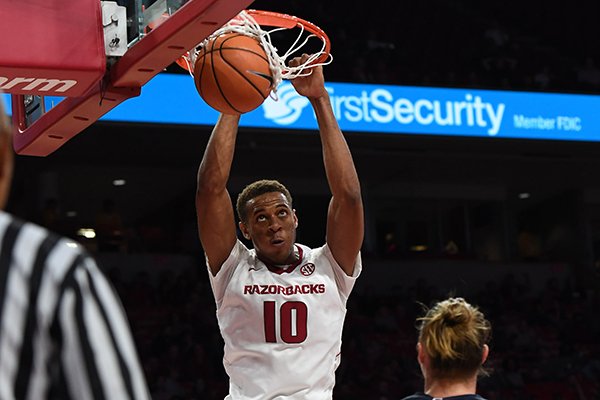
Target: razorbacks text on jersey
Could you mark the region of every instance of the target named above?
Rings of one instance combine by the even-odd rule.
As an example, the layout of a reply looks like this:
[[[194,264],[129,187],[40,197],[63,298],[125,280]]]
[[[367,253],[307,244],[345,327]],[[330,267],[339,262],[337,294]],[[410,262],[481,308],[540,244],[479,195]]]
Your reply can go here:
[[[224,366],[230,378],[229,396],[225,399],[239,400],[290,399],[331,399],[335,380],[335,371],[340,362],[341,339],[347,299],[362,268],[360,253],[355,263],[353,276],[347,276],[335,260],[327,244],[315,250],[296,243],[299,258],[298,262],[284,269],[267,266],[257,258],[254,250],[250,250],[239,240],[216,276],[209,275],[216,302],[218,323],[225,343],[224,354]]]

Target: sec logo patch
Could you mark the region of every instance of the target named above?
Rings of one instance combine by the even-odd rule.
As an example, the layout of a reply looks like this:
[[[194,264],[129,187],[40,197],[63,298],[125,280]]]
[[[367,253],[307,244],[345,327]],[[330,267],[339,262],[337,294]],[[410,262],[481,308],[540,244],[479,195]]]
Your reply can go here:
[[[308,276],[314,273],[315,269],[315,265],[312,263],[307,263],[300,268],[300,272],[305,276]]]

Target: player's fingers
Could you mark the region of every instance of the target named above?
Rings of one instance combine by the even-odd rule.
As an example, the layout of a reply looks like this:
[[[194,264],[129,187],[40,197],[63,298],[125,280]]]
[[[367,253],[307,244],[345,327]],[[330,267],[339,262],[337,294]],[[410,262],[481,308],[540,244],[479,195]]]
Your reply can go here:
[[[291,67],[295,67],[301,64],[306,62],[308,60],[309,56],[308,54],[304,53],[299,57],[295,57],[289,61],[289,66]]]

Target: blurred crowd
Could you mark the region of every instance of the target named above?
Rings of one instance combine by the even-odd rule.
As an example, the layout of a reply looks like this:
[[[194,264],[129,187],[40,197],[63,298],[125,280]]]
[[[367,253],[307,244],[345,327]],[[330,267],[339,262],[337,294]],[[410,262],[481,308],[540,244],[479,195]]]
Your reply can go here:
[[[568,279],[551,279],[544,283],[527,271],[527,266],[545,260],[551,264],[561,258],[540,259],[538,254],[525,251],[528,257],[512,261],[523,262],[522,275],[489,276],[489,281],[480,287],[462,288],[469,293],[455,293],[452,288],[436,286],[425,280],[408,279],[394,283],[393,289],[385,293],[358,280],[357,288],[350,298],[343,342],[342,362],[338,370],[335,399],[352,400],[389,400],[405,396],[422,387],[415,349],[417,337],[415,318],[421,314],[422,307],[452,295],[458,295],[479,306],[492,323],[493,331],[488,367],[492,369],[491,376],[480,381],[481,393],[489,400],[502,399],[577,400],[600,399],[600,321],[595,316],[600,308],[600,292],[585,281],[575,279],[576,269],[572,269]],[[179,400],[222,399],[228,391],[228,380],[222,365],[223,344],[216,321],[215,304],[195,228],[195,222],[189,215],[185,226],[167,212],[162,218],[152,218],[155,224],[131,227],[123,223],[114,202],[106,200],[99,211],[96,225],[98,236],[92,240],[77,238],[101,258],[109,256],[109,276],[121,297],[132,326],[136,343],[154,400]],[[398,269],[415,257],[364,253],[365,274],[371,274],[367,282],[377,282],[368,266],[384,259]],[[162,269],[136,264],[138,272],[132,275],[132,258],[143,255],[161,259]],[[40,222],[58,230],[54,201],[48,201]],[[429,255],[427,259],[469,260],[455,246],[447,246],[447,254]],[[173,256],[192,258],[194,267],[174,267]],[[121,234],[133,231],[138,234]]]
[[[552,399],[579,400],[600,398],[600,321],[593,317],[600,306],[600,297],[597,293],[580,289],[570,280],[549,280],[543,289],[535,292],[527,274],[519,276],[507,275],[498,280],[492,280],[464,297],[481,308],[493,325],[493,337],[488,365],[492,370],[491,376],[480,381],[481,393],[489,399]],[[198,260],[199,267],[178,272],[171,271],[154,276],[145,271],[127,280],[114,269],[110,275],[122,298],[131,323],[154,400],[180,400],[221,399],[226,395],[228,382],[222,366],[222,343],[216,322],[214,302],[202,260]],[[422,305],[429,305],[448,296],[448,288],[434,286],[424,280],[397,286],[393,293],[382,295],[376,288],[360,287],[350,298],[343,341],[342,362],[338,371],[334,398],[346,400],[380,400],[401,398],[422,387],[415,351],[417,336],[414,319],[422,312]]]
[[[476,2],[464,0],[450,1],[430,0],[398,3],[390,1],[367,2],[350,0],[343,3],[329,2],[317,2],[308,7],[304,2],[297,0],[283,2],[256,0],[251,8],[274,10],[299,16],[321,26],[331,39],[334,62],[327,68],[328,80],[403,85],[463,87],[538,91],[593,92],[600,90],[600,44],[594,39],[600,35],[600,27],[595,20],[600,11],[600,5],[595,2],[584,2],[576,6],[562,2],[548,3],[538,0],[523,2]]]

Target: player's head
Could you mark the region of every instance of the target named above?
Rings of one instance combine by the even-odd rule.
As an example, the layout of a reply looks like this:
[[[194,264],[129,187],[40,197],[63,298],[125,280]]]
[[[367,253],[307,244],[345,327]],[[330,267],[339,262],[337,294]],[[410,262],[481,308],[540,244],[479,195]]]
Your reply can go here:
[[[248,212],[248,202],[258,196],[270,192],[278,192],[283,194],[287,200],[291,209],[292,207],[292,197],[289,191],[283,184],[276,180],[270,180],[263,179],[254,182],[246,186],[242,192],[238,195],[236,207],[239,219],[243,222],[247,222]]]
[[[260,259],[271,264],[289,264],[292,259],[298,221],[292,206],[292,198],[286,187],[278,181],[272,180],[259,180],[247,186],[238,197],[236,207],[240,221],[239,226],[242,233],[246,239],[251,240]]]
[[[418,319],[419,341],[417,346],[419,362],[426,380],[449,379],[465,379],[486,373],[482,366],[486,359],[489,351],[487,344],[491,335],[491,325],[482,312],[461,298],[450,298],[436,304],[433,308],[429,309],[424,316]]]
[[[13,166],[13,155],[12,144],[11,127],[7,116],[5,113],[4,106],[1,96],[0,98],[0,209],[4,208],[9,195],[10,188],[12,180]]]

